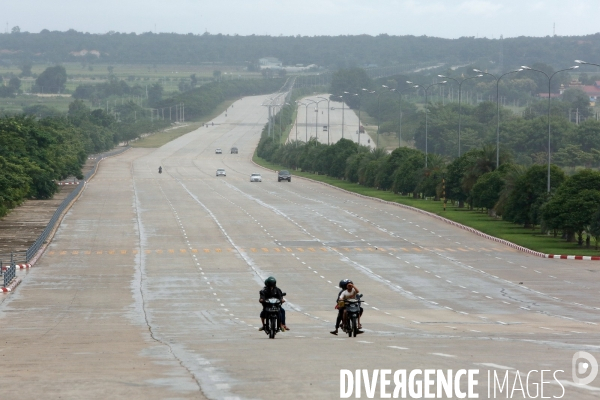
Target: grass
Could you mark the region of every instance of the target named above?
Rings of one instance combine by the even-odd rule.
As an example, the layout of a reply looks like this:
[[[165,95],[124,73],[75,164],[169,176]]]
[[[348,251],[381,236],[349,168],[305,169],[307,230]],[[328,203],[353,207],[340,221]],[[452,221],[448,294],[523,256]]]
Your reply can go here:
[[[173,127],[150,135],[131,143],[131,147],[150,148],[157,148],[181,136],[197,129],[223,112],[235,101],[233,100],[229,100],[221,103],[217,107],[211,114],[197,120],[188,122],[184,125],[173,128]]]
[[[600,251],[593,249],[594,244],[592,240],[592,248],[579,247],[576,243],[569,243],[559,238],[542,234],[538,230],[526,229],[518,225],[487,216],[487,212],[471,211],[448,203],[445,212],[443,208],[443,202],[439,201],[426,200],[393,194],[392,192],[378,190],[323,175],[318,175],[300,171],[293,171],[293,175],[304,177],[363,195],[403,204],[424,210],[444,217],[448,219],[473,228],[495,237],[501,238],[530,249],[544,253],[595,256],[600,255]],[[285,168],[262,159],[255,155],[253,160],[261,166],[275,170],[285,169]]]

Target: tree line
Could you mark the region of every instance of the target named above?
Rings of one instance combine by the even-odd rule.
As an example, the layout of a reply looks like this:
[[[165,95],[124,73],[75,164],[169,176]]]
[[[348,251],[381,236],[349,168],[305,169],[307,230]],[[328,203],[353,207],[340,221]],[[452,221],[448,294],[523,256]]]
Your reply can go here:
[[[58,188],[56,182],[69,176],[82,177],[81,169],[89,154],[99,153],[113,148],[116,144],[136,139],[142,134],[156,131],[170,125],[170,121],[150,117],[149,111],[132,101],[116,106],[107,112],[104,108],[91,109],[81,100],[76,100],[70,104],[67,115],[36,109],[49,114],[40,118],[35,113],[0,117],[0,205],[0,217],[27,199],[50,199]],[[209,114],[223,101],[237,97],[276,92],[285,81],[278,79],[254,80],[215,82],[167,99],[157,98],[155,107],[166,107],[184,102],[186,107],[186,119],[198,118]]]
[[[333,69],[370,65],[384,66],[388,65],[424,62],[458,64],[479,60],[497,65],[517,65],[531,64],[540,60],[552,65],[561,66],[578,58],[584,58],[592,62],[600,60],[600,34],[573,36],[522,37],[499,39],[464,37],[457,39],[447,39],[424,36],[357,35],[331,36],[283,36],[202,34],[146,33],[141,34],[112,32],[105,34],[93,34],[69,30],[65,32],[44,30],[38,33],[17,31],[7,34],[0,34],[0,50],[5,50],[4,61],[19,65],[29,62],[40,63],[84,62],[90,64],[97,62],[151,64],[157,63],[180,64],[218,63],[244,65],[254,65],[259,58],[270,56],[279,58],[285,65],[314,64]]]

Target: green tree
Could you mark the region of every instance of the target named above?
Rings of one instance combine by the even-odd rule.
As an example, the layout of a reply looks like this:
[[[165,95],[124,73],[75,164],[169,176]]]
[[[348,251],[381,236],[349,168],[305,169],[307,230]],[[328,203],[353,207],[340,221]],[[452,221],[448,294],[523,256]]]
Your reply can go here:
[[[155,83],[150,87],[148,89],[148,100],[149,104],[153,106],[157,106],[160,102],[162,99],[164,90],[163,86],[159,83]]]
[[[505,220],[520,224],[527,228],[533,228],[541,223],[541,216],[540,207],[548,200],[547,187],[547,167],[542,165],[533,165],[527,169],[524,173],[518,176],[514,182],[514,186],[504,206],[502,215]],[[551,191],[553,192],[566,180],[564,172],[558,167],[552,164],[551,169]]]
[[[563,231],[567,241],[573,241],[575,234],[578,234],[578,243],[582,246],[584,229],[591,224],[591,218],[597,210],[600,203],[600,172],[587,169],[578,172],[569,178],[557,189],[556,193],[542,208],[542,218],[548,228]]]
[[[495,171],[486,173],[480,176],[472,189],[473,206],[477,208],[484,208],[488,210],[488,215],[495,216],[494,208],[500,197],[500,194],[503,189],[504,185],[503,175],[501,171],[497,170]]]
[[[66,69],[62,66],[58,65],[53,67],[49,67],[44,71],[40,74],[36,80],[36,89],[43,93],[59,93],[64,91],[65,85],[67,80],[67,76]]]

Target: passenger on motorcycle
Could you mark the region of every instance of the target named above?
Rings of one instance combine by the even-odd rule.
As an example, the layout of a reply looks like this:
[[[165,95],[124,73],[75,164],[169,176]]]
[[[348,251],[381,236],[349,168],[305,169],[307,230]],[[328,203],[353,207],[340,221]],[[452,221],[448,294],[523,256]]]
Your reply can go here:
[[[350,299],[354,299],[357,297],[356,296],[359,292],[358,288],[355,287],[352,281],[349,281],[346,286],[346,290],[343,291],[340,295],[338,299],[338,301],[345,301]],[[360,321],[362,313],[362,306],[360,312],[358,319],[358,329],[362,329],[362,326]],[[346,321],[346,315],[345,311],[343,316],[344,324]]]
[[[352,283],[351,279],[345,279],[339,282],[339,286],[341,289],[336,298],[336,304],[335,308],[338,309],[338,315],[336,321],[335,330],[330,332],[331,334],[336,335],[338,334],[338,330],[343,318],[345,308],[344,303],[339,301],[342,294],[347,288],[348,283]],[[361,316],[364,308],[360,307],[360,314]]]
[[[259,301],[263,305],[263,309],[260,314],[261,322],[262,327],[258,329],[262,332],[265,328],[265,309],[266,305],[265,300],[272,298],[276,298],[280,300],[283,305],[285,301],[283,297],[283,293],[276,285],[276,279],[270,275],[265,281],[265,287],[259,292],[260,296]],[[281,308],[279,319],[280,323],[280,328],[283,333],[288,328],[285,324],[285,312],[283,308]]]

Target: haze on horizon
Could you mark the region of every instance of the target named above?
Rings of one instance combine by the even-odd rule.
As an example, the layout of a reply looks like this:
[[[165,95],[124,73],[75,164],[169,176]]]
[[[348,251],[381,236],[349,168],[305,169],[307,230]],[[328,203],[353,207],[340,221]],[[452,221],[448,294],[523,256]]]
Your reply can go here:
[[[10,32],[13,26],[19,26],[21,31],[36,33],[44,29],[61,31],[72,30],[94,33],[121,32],[164,32],[201,34],[207,32],[212,34],[290,36],[380,35],[422,35],[446,38],[473,37],[499,38],[504,37],[557,35],[566,36],[594,34],[600,30],[598,23],[600,4],[599,0],[528,0],[370,0],[306,0],[301,2],[286,0],[223,0],[219,1],[195,0],[171,0],[167,2],[156,0],[105,0],[101,2],[90,2],[78,0],[23,0],[2,5],[2,32]]]

